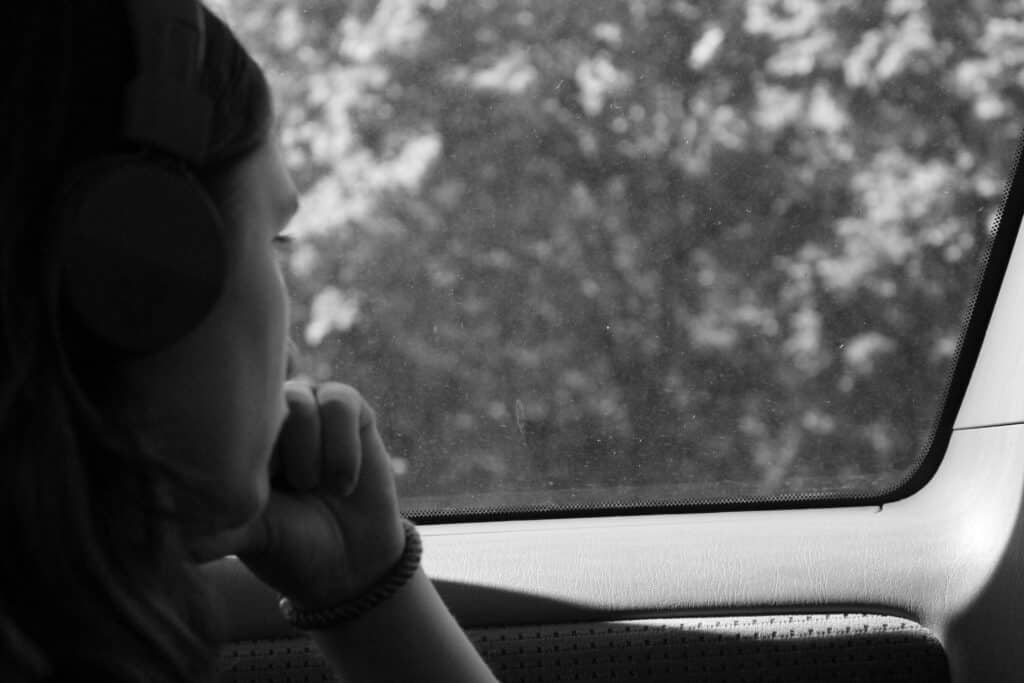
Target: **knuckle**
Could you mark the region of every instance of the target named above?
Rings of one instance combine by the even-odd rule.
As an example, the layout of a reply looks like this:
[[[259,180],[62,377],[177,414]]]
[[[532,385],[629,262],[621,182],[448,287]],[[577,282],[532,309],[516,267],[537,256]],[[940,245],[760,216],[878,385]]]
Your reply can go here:
[[[302,406],[311,406],[316,404],[316,399],[311,386],[307,383],[299,381],[289,381],[285,383],[285,396],[289,405],[294,404]]]
[[[377,421],[377,414],[373,407],[368,403],[364,402],[360,416],[360,426],[365,428],[370,427],[376,427]]]
[[[360,407],[365,401],[361,394],[354,388],[348,385],[334,382],[322,385],[317,392],[317,398],[321,407],[351,415],[359,414]]]
[[[351,401],[363,399],[361,393],[354,387],[345,383],[333,382],[326,382],[319,387],[318,394],[325,394],[346,399]]]

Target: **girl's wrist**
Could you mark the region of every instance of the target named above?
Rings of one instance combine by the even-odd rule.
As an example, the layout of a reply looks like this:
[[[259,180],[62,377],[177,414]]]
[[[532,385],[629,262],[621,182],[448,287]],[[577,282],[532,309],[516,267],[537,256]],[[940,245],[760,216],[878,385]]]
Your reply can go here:
[[[402,554],[390,569],[359,595],[334,604],[312,604],[294,599],[288,596],[281,596],[279,607],[286,620],[294,627],[304,630],[318,630],[330,628],[358,619],[382,603],[387,601],[407,583],[419,568],[422,551],[422,544],[415,526],[410,520],[402,519],[405,535],[405,542]]]

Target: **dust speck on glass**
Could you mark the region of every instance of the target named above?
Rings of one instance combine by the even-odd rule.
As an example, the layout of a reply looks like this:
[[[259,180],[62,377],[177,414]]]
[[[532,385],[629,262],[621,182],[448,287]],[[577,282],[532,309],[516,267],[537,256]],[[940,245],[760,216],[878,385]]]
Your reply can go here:
[[[292,226],[297,243],[286,264],[303,375],[357,385],[377,408],[407,514],[490,509],[528,511],[681,502],[760,501],[890,490],[917,467],[934,426],[1023,120],[1024,6],[1017,2],[942,0],[361,0],[220,0],[210,5],[225,14],[268,73],[278,98],[283,146],[304,207]]]

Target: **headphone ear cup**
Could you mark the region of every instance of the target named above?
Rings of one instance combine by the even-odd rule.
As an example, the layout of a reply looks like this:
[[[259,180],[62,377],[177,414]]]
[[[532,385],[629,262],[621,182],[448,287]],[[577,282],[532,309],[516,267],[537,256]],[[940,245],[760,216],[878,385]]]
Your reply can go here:
[[[67,183],[63,201],[62,294],[76,320],[102,343],[120,352],[143,354],[168,346],[196,327],[207,315],[223,289],[226,270],[225,232],[220,215],[211,198],[193,177],[183,169],[139,158],[110,158],[78,170]]]

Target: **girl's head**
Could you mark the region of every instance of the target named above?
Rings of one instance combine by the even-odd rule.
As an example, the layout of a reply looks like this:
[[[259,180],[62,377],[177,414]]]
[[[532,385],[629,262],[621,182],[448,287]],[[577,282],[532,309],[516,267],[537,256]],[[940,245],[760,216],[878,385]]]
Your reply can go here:
[[[170,346],[138,359],[82,347],[69,331],[54,280],[61,222],[52,220],[66,173],[95,158],[127,150],[120,134],[122,101],[136,64],[131,29],[123,2],[164,2],[168,0],[76,0],[72,2],[18,3],[17,20],[4,27],[3,43],[10,49],[0,105],[4,174],[0,182],[0,500],[0,532],[7,546],[0,559],[0,614],[10,614],[25,633],[55,660],[67,655],[69,644],[52,641],[56,626],[78,636],[77,656],[109,652],[109,644],[137,640],[144,660],[163,659],[161,668],[184,668],[200,642],[178,611],[164,603],[168,584],[186,585],[178,567],[189,538],[244,523],[259,511],[267,495],[267,459],[284,412],[283,383],[287,305],[272,241],[293,208],[294,189],[269,137],[272,117],[271,99],[262,73],[221,20],[206,11],[205,59],[199,85],[213,102],[213,120],[205,160],[191,170],[222,214],[228,258],[224,287],[211,312],[195,329]],[[53,600],[40,610],[40,598]]]

